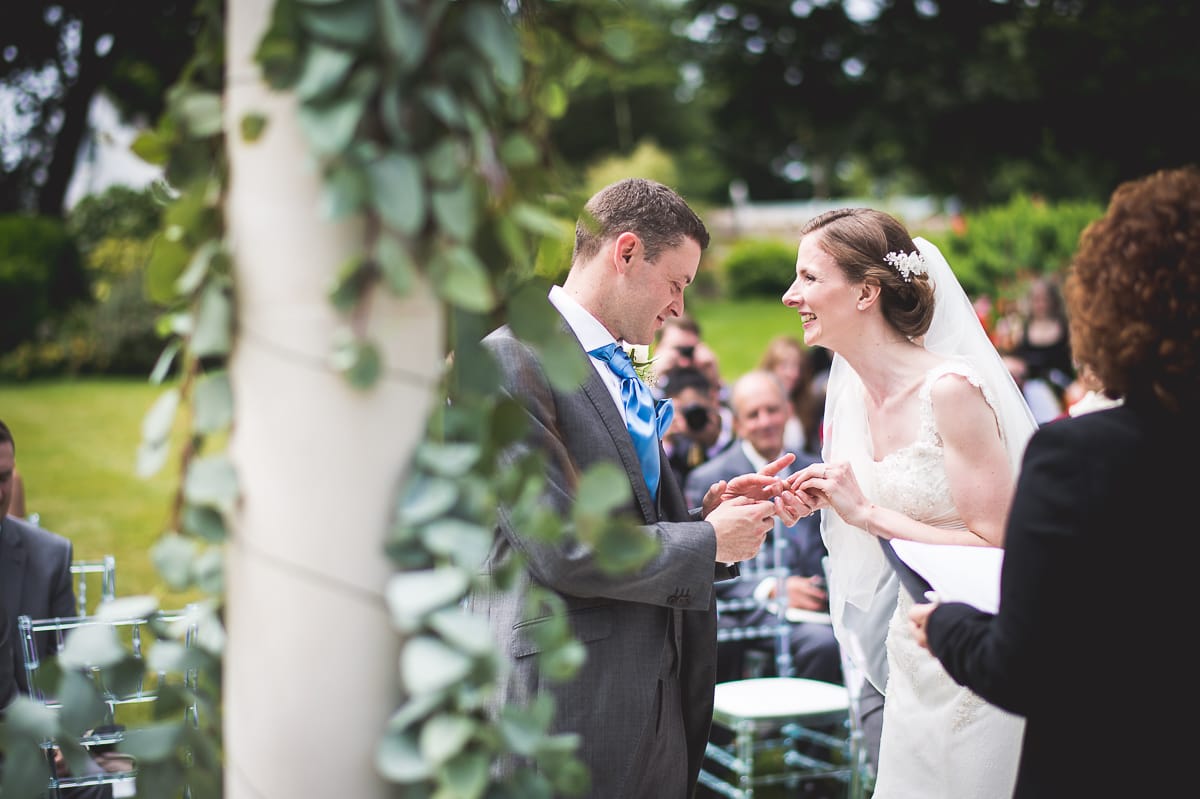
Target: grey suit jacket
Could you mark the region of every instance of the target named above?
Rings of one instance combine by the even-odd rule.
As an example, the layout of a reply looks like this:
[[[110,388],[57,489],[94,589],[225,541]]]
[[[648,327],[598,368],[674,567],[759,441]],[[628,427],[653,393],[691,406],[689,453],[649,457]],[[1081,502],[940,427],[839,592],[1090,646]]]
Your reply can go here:
[[[642,533],[658,542],[661,551],[636,573],[614,576],[600,570],[589,547],[574,539],[550,545],[515,527],[507,509],[501,506],[494,544],[483,569],[489,575],[504,568],[518,554],[526,560],[515,592],[475,593],[467,599],[470,609],[488,616],[503,653],[513,666],[497,692],[496,703],[525,705],[537,694],[548,691],[556,701],[555,731],[578,733],[583,738],[578,755],[591,771],[591,799],[670,795],[665,786],[633,785],[629,774],[646,766],[638,757],[655,733],[659,676],[670,651],[678,652],[690,787],[695,785],[711,722],[716,660],[716,621],[712,582],[736,574],[715,562],[716,544],[713,527],[690,512],[660,448],[661,485],[657,504],[646,488],[632,440],[604,382],[592,369],[581,388],[563,393],[552,386],[534,351],[504,326],[483,340],[499,365],[504,390],[525,408],[530,428],[525,439],[504,453],[507,463],[534,449],[546,457],[546,485],[541,500],[563,519],[569,518],[581,473],[591,465],[605,461],[623,467],[633,487],[633,501],[620,511],[638,522]],[[539,677],[535,630],[552,619],[549,615],[524,616],[525,593],[534,583],[560,596],[573,634],[586,648],[586,660],[575,678],[563,684]],[[564,323],[563,334],[576,339]]]
[[[71,542],[64,537],[42,529],[19,518],[7,516],[0,523],[0,589],[3,607],[8,617],[14,661],[14,675],[21,691],[28,693],[21,643],[18,639],[17,616],[27,615],[34,619],[76,616],[76,606],[73,582],[70,573],[73,550]],[[39,650],[43,658],[53,652],[52,641],[39,642]]]

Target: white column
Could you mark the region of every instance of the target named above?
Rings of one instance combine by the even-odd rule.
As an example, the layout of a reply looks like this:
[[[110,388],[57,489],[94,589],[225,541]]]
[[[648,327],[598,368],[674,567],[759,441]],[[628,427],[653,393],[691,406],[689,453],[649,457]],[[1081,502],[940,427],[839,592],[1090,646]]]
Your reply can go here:
[[[226,126],[231,175],[226,221],[236,264],[238,331],[231,367],[235,414],[230,447],[242,494],[227,551],[227,649],[224,662],[225,788],[228,799],[275,797],[384,797],[391,792],[374,768],[374,755],[386,720],[397,704],[398,637],[389,624],[381,592],[392,569],[382,547],[403,472],[424,427],[443,350],[442,307],[425,288],[402,300],[379,291],[371,299],[368,330],[383,351],[386,375],[371,391],[358,392],[327,365],[340,320],[326,299],[330,280],[346,257],[362,248],[361,224],[329,224],[319,215],[321,181],[295,119],[295,98],[271,93],[259,80],[252,54],[266,25],[273,0],[235,0],[228,5]],[[261,112],[270,120],[264,136],[254,144],[241,141],[240,120],[246,112]]]

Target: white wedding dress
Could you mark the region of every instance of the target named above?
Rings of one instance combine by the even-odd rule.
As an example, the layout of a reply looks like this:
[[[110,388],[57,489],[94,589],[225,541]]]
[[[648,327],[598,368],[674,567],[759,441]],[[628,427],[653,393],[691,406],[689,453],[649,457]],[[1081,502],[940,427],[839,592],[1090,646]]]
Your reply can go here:
[[[1014,787],[1024,723],[1022,719],[985,702],[974,693],[952,681],[937,659],[916,644],[909,631],[908,611],[914,602],[906,590],[900,587],[898,607],[889,624],[886,640],[888,671],[875,799],[1008,799]],[[936,527],[965,529],[951,498],[943,450],[935,425],[930,394],[934,381],[950,372],[966,376],[975,386],[981,386],[990,405],[996,406],[989,390],[965,363],[948,361],[930,371],[919,393],[920,429],[915,442],[870,464],[871,501]]]

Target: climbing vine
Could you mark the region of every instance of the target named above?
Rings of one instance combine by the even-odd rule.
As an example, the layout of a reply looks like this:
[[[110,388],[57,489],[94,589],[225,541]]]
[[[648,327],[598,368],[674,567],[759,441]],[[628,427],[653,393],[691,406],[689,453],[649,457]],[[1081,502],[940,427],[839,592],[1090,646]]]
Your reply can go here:
[[[586,372],[576,346],[556,335],[557,319],[546,300],[547,275],[561,269],[580,201],[546,140],[549,121],[565,113],[569,95],[596,62],[618,60],[629,53],[629,38],[602,21],[611,5],[599,0],[536,2],[484,0],[276,0],[270,24],[255,53],[264,78],[273,89],[293,93],[299,102],[298,120],[322,173],[328,220],[363,219],[363,246],[331,276],[329,299],[345,323],[329,362],[360,390],[371,391],[386,367],[366,323],[372,291],[409,292],[419,277],[428,281],[448,310],[448,364],[424,439],[416,449],[388,536],[387,550],[398,571],[387,589],[388,606],[402,644],[399,676],[405,698],[380,738],[376,760],[379,772],[415,797],[547,797],[583,791],[589,776],[574,755],[577,737],[550,733],[553,704],[545,695],[526,708],[502,708],[498,721],[485,710],[503,667],[486,622],[460,610],[491,545],[498,506],[508,507],[514,524],[548,539],[571,533],[595,546],[600,564],[615,571],[636,566],[654,552],[611,513],[628,499],[629,483],[615,468],[595,468],[583,476],[573,517],[560,520],[538,501],[546,473],[537,452],[499,469],[498,456],[524,434],[523,411],[498,391],[498,371],[478,341],[501,321],[537,350],[556,386],[575,387]],[[134,147],[144,159],[164,166],[165,221],[148,270],[151,295],[169,309],[162,321],[168,343],[151,378],[167,386],[145,419],[138,469],[148,475],[166,465],[174,428],[187,426],[171,523],[154,550],[155,563],[174,589],[198,587],[220,601],[226,524],[238,500],[238,477],[222,446],[234,419],[227,363],[236,331],[233,270],[223,217],[228,174],[224,140],[224,8],[221,0],[205,0],[197,7],[205,22],[192,62],[169,94],[167,112]],[[175,729],[175,746],[160,759],[179,766],[159,785],[176,790],[186,781],[219,795],[219,692],[202,731]],[[547,679],[568,679],[583,660],[582,646],[573,639],[554,594],[534,591],[530,602],[559,615],[559,625],[544,625],[539,668]],[[209,636],[203,669],[208,686],[219,686],[219,636]],[[263,114],[251,113],[233,122],[241,136],[254,141],[272,121]],[[530,764],[499,781],[490,766],[509,753]],[[511,587],[518,563],[491,587]]]

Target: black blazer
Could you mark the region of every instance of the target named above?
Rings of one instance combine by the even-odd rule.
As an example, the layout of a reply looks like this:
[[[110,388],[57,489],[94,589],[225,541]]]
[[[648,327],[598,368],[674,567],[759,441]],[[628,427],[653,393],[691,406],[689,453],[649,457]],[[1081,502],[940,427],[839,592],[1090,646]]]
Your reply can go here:
[[[994,616],[957,602],[940,606],[927,623],[930,646],[954,679],[993,703],[1027,718],[1015,797],[1118,796],[1167,796],[1190,767],[1181,754],[1196,715],[1190,651],[1194,645],[1197,534],[1195,459],[1200,448],[1195,408],[1186,419],[1127,405],[1048,423],[1037,431],[1027,447],[1007,527],[999,613]]]

